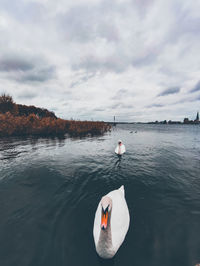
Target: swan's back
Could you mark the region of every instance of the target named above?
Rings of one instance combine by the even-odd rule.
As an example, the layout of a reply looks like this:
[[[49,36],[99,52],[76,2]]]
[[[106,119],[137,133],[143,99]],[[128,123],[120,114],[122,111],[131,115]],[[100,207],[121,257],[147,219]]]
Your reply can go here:
[[[126,149],[124,144],[120,145],[122,146],[117,145],[117,147],[115,149],[115,153],[120,154],[122,154],[126,152]]]
[[[110,198],[111,197],[113,203],[112,210],[111,221],[112,241],[113,247],[116,251],[118,249],[124,240],[125,237],[129,227],[130,219],[129,213],[126,201],[125,199],[124,186],[122,186],[117,190],[115,190],[107,194]]]
[[[124,240],[125,237],[129,227],[130,219],[129,213],[126,201],[125,199],[124,186],[121,186],[119,189],[112,191],[106,195],[112,199],[112,203],[111,224],[111,228],[112,244],[112,248],[116,254],[118,249],[121,245]],[[100,202],[96,211],[94,224],[93,233],[96,247],[97,247],[101,229],[100,225],[101,219],[101,202]]]

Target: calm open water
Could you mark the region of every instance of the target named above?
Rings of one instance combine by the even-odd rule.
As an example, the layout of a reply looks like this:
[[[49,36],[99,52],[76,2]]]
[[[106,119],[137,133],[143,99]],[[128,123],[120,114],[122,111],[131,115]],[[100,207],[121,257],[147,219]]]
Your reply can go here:
[[[16,138],[0,140],[0,266],[91,266],[101,265],[134,266],[191,266],[200,263],[200,125],[118,125],[112,132],[98,138],[72,139],[22,139]],[[131,218],[130,228],[123,244],[113,260],[108,261],[100,260],[96,253],[92,236],[94,215],[101,196],[118,187],[124,184],[127,202]],[[127,151],[120,161],[113,151],[119,138],[126,144]]]

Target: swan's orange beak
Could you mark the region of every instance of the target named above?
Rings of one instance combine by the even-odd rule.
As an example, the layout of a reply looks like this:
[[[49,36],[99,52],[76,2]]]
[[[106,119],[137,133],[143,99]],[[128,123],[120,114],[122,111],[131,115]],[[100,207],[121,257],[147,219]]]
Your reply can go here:
[[[101,229],[103,229],[103,230],[107,228],[108,220],[108,210],[104,211],[102,210],[101,225]]]

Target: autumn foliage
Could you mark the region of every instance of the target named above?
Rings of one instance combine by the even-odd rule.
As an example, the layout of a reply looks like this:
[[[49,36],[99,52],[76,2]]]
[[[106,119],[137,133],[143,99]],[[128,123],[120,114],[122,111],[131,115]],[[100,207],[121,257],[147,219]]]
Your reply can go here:
[[[7,136],[22,136],[26,135],[41,136],[55,136],[64,135],[67,133],[71,136],[76,136],[97,135],[102,134],[110,129],[110,125],[103,122],[82,121],[68,120],[64,120],[56,117],[53,113],[45,109],[37,108],[33,106],[27,106],[17,105],[13,102],[12,97],[5,99],[6,95],[2,95],[0,98],[0,137]],[[18,110],[18,106],[22,106],[21,111]],[[37,113],[29,113],[30,109]]]
[[[9,112],[15,116],[29,116],[30,114],[34,114],[41,118],[46,117],[48,117],[57,118],[54,113],[47,110],[47,109],[35,107],[36,106],[28,106],[14,103],[12,96],[4,94],[3,93],[0,97],[0,113],[6,114],[5,113]]]

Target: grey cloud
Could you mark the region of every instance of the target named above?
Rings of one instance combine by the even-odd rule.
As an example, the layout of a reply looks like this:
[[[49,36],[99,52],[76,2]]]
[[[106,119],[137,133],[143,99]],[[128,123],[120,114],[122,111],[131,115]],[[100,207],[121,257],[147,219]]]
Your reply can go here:
[[[112,104],[109,109],[111,109],[115,110],[120,108],[123,109],[129,109],[133,108],[133,105],[129,104],[125,104],[121,102],[117,102],[113,104]]]
[[[155,62],[161,51],[163,47],[164,46],[160,47],[162,46],[159,47],[153,51],[149,51],[149,53],[143,56],[139,57],[133,58],[132,63],[133,66],[138,67],[146,66],[151,64]]]
[[[157,95],[160,96],[164,96],[172,94],[175,94],[179,92],[181,88],[179,87],[173,87],[169,88],[163,91],[159,94]]]
[[[96,72],[100,71],[105,73],[106,72],[113,72],[117,74],[123,73],[125,71],[131,66],[137,67],[141,67],[149,65],[155,62],[160,52],[160,50],[152,52],[151,54],[150,50],[148,55],[139,57],[138,56],[134,56],[134,54],[127,56],[124,52],[122,48],[119,43],[119,47],[114,49],[110,55],[103,56],[103,54],[101,57],[96,55],[92,50],[90,55],[84,56],[82,58],[79,62],[74,63],[74,62],[70,63],[73,70],[78,70],[82,69],[87,71],[90,72]],[[126,49],[125,46],[124,49]]]
[[[109,71],[111,72],[120,73],[126,70],[129,65],[127,63],[125,58],[119,58],[121,57],[117,55],[115,56],[109,56],[104,58],[102,57],[98,57],[95,55],[90,55],[92,56],[87,56],[83,58],[82,59],[79,63],[72,63],[72,68],[75,70],[83,69],[89,72],[93,73],[98,71],[105,72]]]
[[[198,17],[193,16],[192,13],[187,10],[184,6],[177,2],[177,4],[175,1],[174,5],[174,9],[172,10],[173,12],[176,17],[176,22],[171,29],[171,30],[168,37],[172,42],[179,39],[181,37],[185,35],[189,35],[190,37],[196,35],[197,38],[199,36],[200,20],[199,15]]]
[[[87,42],[94,39],[98,37],[107,39],[109,41],[115,41],[119,39],[117,27],[112,22],[112,9],[109,9],[110,3],[102,1],[100,4],[80,5],[72,8],[66,13],[58,16],[59,25],[58,27],[62,29],[64,35],[67,40],[78,42]],[[112,5],[112,8],[115,9],[117,5]]]
[[[125,71],[131,66],[137,67],[141,67],[149,65],[155,62],[157,57],[160,53],[158,52],[141,57],[128,56],[124,54],[123,49],[122,51],[120,47],[112,51],[113,54],[102,57],[98,56],[94,53],[93,52],[88,56],[84,56],[78,63],[71,62],[71,66],[73,70],[78,70],[82,69],[87,71],[90,72],[96,72],[100,71],[105,73],[106,72],[113,72],[117,74],[123,73]]]
[[[195,102],[200,100],[200,95],[199,95],[195,97],[189,97],[181,99],[175,102],[178,103],[184,103],[191,102]]]
[[[138,41],[141,42],[141,48],[143,51],[142,56],[138,56],[137,51],[128,52],[131,48],[128,43],[133,43],[133,48],[135,40],[134,35],[128,37],[127,41],[124,41],[123,37],[123,30],[118,26],[117,20],[127,16],[131,9],[138,10],[134,8],[140,5],[138,0],[133,7],[132,4],[124,6],[124,4],[110,1],[102,1],[101,3],[74,7],[58,19],[60,21],[59,28],[62,28],[62,31],[67,42],[75,42],[79,44],[93,42],[99,39],[106,39],[106,46],[114,44],[109,54],[98,56],[94,49],[91,49],[90,54],[83,54],[78,62],[72,59],[71,66],[73,70],[83,69],[89,72],[95,72],[99,71],[104,72],[110,72],[121,73],[131,66],[140,67],[154,63],[163,48],[163,44],[151,47],[144,42],[145,37],[142,35],[145,33],[138,33]],[[153,2],[154,1],[143,0],[143,6]]]
[[[168,82],[168,76],[169,77],[176,77],[177,80],[178,78],[179,82],[179,83],[185,79],[187,74],[186,73],[181,71],[181,70],[176,68],[172,68],[169,66],[168,66],[164,65],[166,66],[161,66],[159,69],[159,71],[160,73],[165,75],[167,78],[165,81],[165,83]]]
[[[119,89],[117,92],[118,95],[122,95],[127,93],[129,91],[127,89],[121,88],[123,89]]]
[[[199,82],[190,92],[190,96],[179,92],[181,87],[186,89],[191,80],[198,80],[199,66],[199,58],[198,49],[200,41],[199,28],[200,28],[199,5],[195,0],[192,5],[187,4],[187,0],[169,0],[169,2],[150,0],[110,1],[105,0],[95,1],[91,0],[87,1],[76,0],[71,2],[62,0],[61,1],[25,0],[14,1],[8,0],[0,0],[1,17],[0,26],[1,37],[0,42],[0,78],[4,88],[18,97],[30,98],[35,97],[34,102],[41,105],[40,94],[36,98],[34,93],[39,93],[41,86],[52,88],[51,95],[44,95],[46,101],[50,107],[54,106],[58,108],[58,113],[65,115],[70,111],[70,116],[81,115],[78,108],[89,112],[82,114],[91,118],[90,110],[97,106],[94,116],[102,118],[107,116],[107,112],[118,114],[123,114],[130,109],[130,116],[135,115],[143,120],[154,115],[159,119],[164,105],[153,102],[151,98],[155,96],[155,87],[165,88],[158,96],[171,95],[172,100],[167,105],[173,106],[174,117],[180,114],[178,110],[182,104],[185,108],[192,108],[183,103],[194,101],[194,104],[188,104],[196,109],[199,104]],[[82,84],[92,86],[94,102],[79,96],[79,91],[71,88]],[[110,88],[109,94],[105,102],[104,90],[99,94],[101,85]],[[18,87],[33,89],[33,93],[25,93],[20,95],[18,91]],[[89,93],[87,87],[83,86],[81,93]],[[179,108],[174,104],[175,100],[180,102]],[[167,97],[163,97],[161,103],[165,104]],[[131,104],[134,96],[134,109]],[[58,82],[54,82],[53,78],[58,78]],[[102,111],[105,103],[105,113]],[[66,90],[71,89],[71,94]],[[67,102],[65,107],[62,102]],[[84,110],[86,105],[89,110]],[[118,89],[124,87],[128,89]],[[122,101],[126,96],[126,101]],[[152,108],[150,113],[148,108]]]
[[[152,105],[147,105],[146,108],[151,108],[156,107],[154,108],[159,108],[165,106],[162,104],[150,104]]]
[[[69,103],[67,102],[65,102],[61,105],[65,106],[69,106]]]
[[[87,82],[87,81],[95,76],[95,73],[86,73],[86,74],[76,80],[72,82],[71,81],[70,88],[71,88],[75,87],[83,83]]]
[[[67,40],[81,42],[85,42],[95,37],[95,35],[94,37],[95,32],[93,29],[93,23],[90,23],[89,19],[88,18],[88,12],[87,7],[79,7],[77,8],[73,8],[60,18],[60,23],[59,28],[63,28],[62,29],[64,33],[64,36]],[[91,17],[92,15],[94,13],[91,13]]]
[[[12,15],[12,17],[13,17],[18,20],[26,23],[32,21],[35,23],[41,22],[44,18],[43,12],[44,13],[45,11],[43,5],[38,2],[30,1],[29,2],[27,1],[19,0],[17,1],[1,0],[1,10],[4,10]]]
[[[0,59],[0,71],[4,72],[17,71],[25,71],[23,72],[30,70],[34,68],[34,66],[31,62],[26,60],[26,59],[18,57],[5,57]]]
[[[0,60],[0,72],[4,74],[7,78],[18,81],[19,82],[44,82],[55,77],[55,74],[56,70],[55,66],[49,66],[45,59],[40,56],[29,56],[25,54],[23,56],[22,52],[20,55],[10,54],[12,55],[1,57]]]
[[[133,105],[129,104],[122,104],[122,108],[126,109],[130,109],[133,108]]]
[[[122,88],[122,89],[117,90],[117,91],[113,97],[111,98],[114,100],[119,100],[120,97],[124,97],[122,96],[125,95],[129,94],[128,90]]]
[[[95,112],[100,112],[105,111],[105,108],[96,108],[92,110]]]
[[[125,97],[123,96],[130,97],[131,97],[135,94],[127,89],[122,88],[122,89],[117,90],[117,91],[113,97],[110,99],[115,100],[119,100],[120,97]]]
[[[168,20],[163,26],[167,25],[166,30],[166,34],[161,38],[151,44],[148,43],[148,30],[152,30],[152,25],[145,25],[146,20],[142,21],[145,30],[139,29],[128,35],[129,36],[124,42],[123,34],[126,30],[119,27],[118,23],[123,15],[125,18],[130,15],[130,11],[133,10],[136,17],[139,16],[142,10],[150,10],[157,2],[150,0],[134,0],[125,5],[117,2],[103,1],[97,4],[85,5],[81,5],[71,8],[60,20],[60,24],[65,37],[68,42],[87,43],[94,41],[98,38],[107,40],[107,44],[114,43],[112,51],[109,55],[99,57],[94,50],[91,50],[90,54],[83,54],[79,62],[74,63],[74,59],[71,63],[72,69],[78,70],[83,69],[89,72],[106,71],[121,73],[131,66],[138,68],[154,64],[155,66],[166,45],[174,43],[176,39],[182,36],[182,34],[190,33],[196,40],[197,38],[196,30],[199,29],[200,19],[195,19],[179,3],[174,3],[173,8],[175,21],[172,27]],[[140,45],[139,54],[134,48],[135,42],[137,48],[139,43]],[[159,24],[156,32],[162,30]],[[129,20],[130,25],[135,21],[133,20]],[[170,69],[169,72],[164,72],[170,77]],[[132,49],[129,45],[129,42],[133,44]],[[131,50],[133,53],[126,53]],[[169,10],[171,10],[171,6],[169,5]]]
[[[38,95],[34,92],[28,91],[24,91],[18,95],[18,98],[23,99],[31,99],[36,97]]]
[[[32,70],[22,74],[21,76],[16,77],[16,80],[20,82],[44,82],[49,80],[55,77],[55,67],[53,66],[48,67],[48,66],[46,67],[36,68]]]
[[[116,109],[121,108],[122,104],[120,103],[114,103],[116,104],[112,104],[110,107],[110,109]]]
[[[200,81],[198,81],[194,88],[189,92],[193,92],[191,93],[195,92],[200,91]]]

